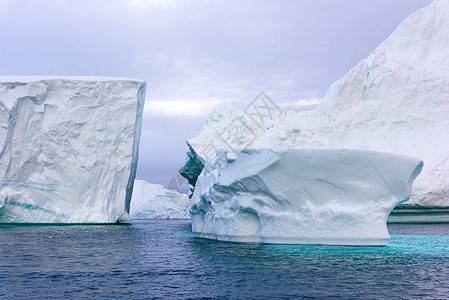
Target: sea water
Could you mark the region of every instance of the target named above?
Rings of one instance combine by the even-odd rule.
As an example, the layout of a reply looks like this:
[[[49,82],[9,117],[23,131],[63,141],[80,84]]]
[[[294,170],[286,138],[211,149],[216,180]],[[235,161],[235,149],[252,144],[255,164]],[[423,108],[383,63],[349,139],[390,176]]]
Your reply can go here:
[[[132,225],[122,226],[0,226],[0,297],[5,299],[48,298],[116,298],[137,299],[160,298],[182,299],[215,298],[239,299],[298,298],[359,298],[368,299],[391,298],[445,298],[449,296],[449,225],[389,225],[392,238],[388,247],[354,247],[246,244],[229,243],[194,238],[188,221],[135,221]]]

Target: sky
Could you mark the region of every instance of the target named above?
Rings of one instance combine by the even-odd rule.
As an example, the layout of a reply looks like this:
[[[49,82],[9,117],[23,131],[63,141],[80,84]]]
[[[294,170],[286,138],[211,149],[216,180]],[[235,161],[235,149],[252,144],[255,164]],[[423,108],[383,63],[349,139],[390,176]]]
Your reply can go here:
[[[224,102],[234,102],[243,108],[263,90],[283,109],[301,110],[315,107],[331,83],[339,79],[392,33],[399,23],[414,11],[429,4],[430,0],[342,0],[338,1],[272,0],[261,1],[243,0],[195,0],[67,0],[0,0],[0,75],[72,75],[128,77],[146,80],[148,85],[144,113],[137,178],[167,186],[185,160],[186,140],[197,135],[211,111]]]

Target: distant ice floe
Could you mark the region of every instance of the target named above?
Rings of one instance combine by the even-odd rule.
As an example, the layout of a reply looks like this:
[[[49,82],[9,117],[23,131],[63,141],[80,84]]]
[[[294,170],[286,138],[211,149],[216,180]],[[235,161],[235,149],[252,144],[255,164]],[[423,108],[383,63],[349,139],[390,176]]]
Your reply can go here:
[[[189,199],[187,195],[179,193],[177,191],[164,188],[162,185],[149,183],[143,180],[135,180],[133,194],[131,204],[130,215],[132,219],[190,219],[189,208]]]

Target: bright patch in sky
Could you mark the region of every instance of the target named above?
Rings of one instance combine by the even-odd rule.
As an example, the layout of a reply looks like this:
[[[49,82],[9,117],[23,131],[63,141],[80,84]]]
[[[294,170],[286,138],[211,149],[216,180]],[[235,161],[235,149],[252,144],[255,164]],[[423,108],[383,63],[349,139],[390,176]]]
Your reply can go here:
[[[123,3],[123,4],[129,7],[141,10],[146,10],[150,9],[154,10],[161,9],[170,9],[175,8],[184,4],[185,2],[186,1],[178,0],[177,1],[171,0],[126,0],[121,2]]]
[[[155,114],[163,116],[182,116],[200,118],[205,118],[210,115],[214,108],[220,105],[221,101],[217,99],[209,99],[205,100],[182,100],[160,101],[153,101],[147,102],[144,109],[144,113],[151,114]]]
[[[295,111],[308,110],[315,108],[320,104],[321,99],[312,99],[308,100],[301,100],[294,102],[289,102],[279,103],[278,106],[283,109],[286,110],[291,110]]]

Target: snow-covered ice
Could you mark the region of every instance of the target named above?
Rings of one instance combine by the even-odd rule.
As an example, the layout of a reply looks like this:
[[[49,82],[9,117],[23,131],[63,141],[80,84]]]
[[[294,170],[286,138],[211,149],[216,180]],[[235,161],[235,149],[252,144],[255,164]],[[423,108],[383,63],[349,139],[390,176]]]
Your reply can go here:
[[[292,149],[285,151],[277,152],[270,150],[244,150],[238,153],[222,152],[213,163],[207,163],[196,184],[191,206],[192,222],[192,230],[200,237],[228,241],[247,242],[318,244],[351,245],[386,245],[389,238],[386,222],[388,215],[395,206],[409,198],[414,180],[421,170],[423,161],[414,158],[377,152],[339,149]]]
[[[449,24],[449,0],[440,0],[414,13],[403,21],[399,26],[374,52],[348,72],[344,77],[331,85],[320,107],[312,111],[302,112],[286,112],[270,119],[266,118],[265,130],[261,131],[250,116],[234,105],[226,105],[217,109],[199,135],[188,142],[191,147],[189,164],[196,164],[200,167],[210,149],[232,149],[236,150],[246,148],[248,141],[254,140],[248,147],[283,151],[294,147],[315,148],[346,148],[385,152],[422,158],[425,164],[421,174],[415,182],[411,198],[406,204],[433,207],[449,207]],[[235,119],[252,130],[244,130],[234,139],[221,139],[227,127]],[[198,172],[184,171],[183,175],[194,183]]]
[[[135,180],[130,210],[130,215],[132,219],[190,219],[189,208],[189,199],[187,195],[179,193],[177,191],[164,188],[162,185],[149,183],[143,180]]]
[[[128,215],[136,169],[146,85],[144,81],[120,78],[82,77],[61,77],[44,76],[40,77],[0,77],[0,222],[27,223],[104,223],[127,222],[131,219]]]

